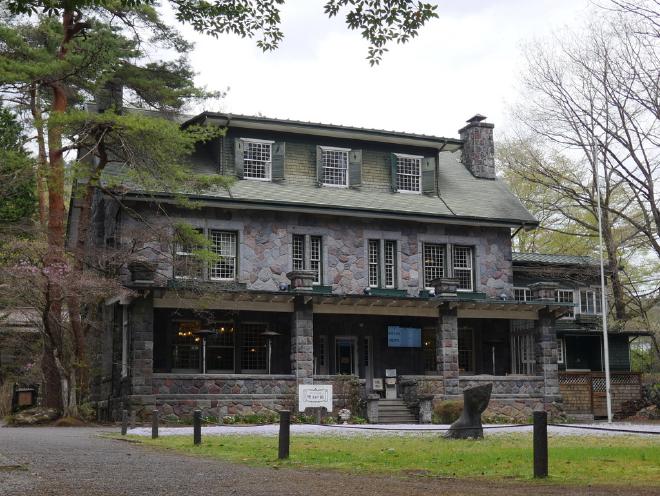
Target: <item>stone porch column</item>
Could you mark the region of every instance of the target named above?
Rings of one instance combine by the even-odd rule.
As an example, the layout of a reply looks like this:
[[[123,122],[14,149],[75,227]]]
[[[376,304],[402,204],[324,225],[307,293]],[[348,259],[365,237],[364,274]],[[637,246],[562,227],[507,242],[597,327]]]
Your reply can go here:
[[[153,334],[154,330],[153,321],[153,299],[151,295],[147,297],[139,297],[134,300],[129,310],[129,322],[130,336],[129,340],[130,360],[129,374],[131,389],[131,409],[149,412],[154,403],[152,386],[153,370]]]
[[[313,383],[313,306],[311,301],[304,301],[310,297],[301,295],[295,297],[294,306],[294,311],[292,316],[291,333],[291,366],[292,372],[301,384],[309,384]]]
[[[546,405],[560,399],[558,372],[558,349],[554,315],[548,308],[540,309],[535,329],[535,349],[537,374],[544,376],[544,398]],[[539,302],[547,301],[554,302],[554,297],[558,284],[550,282],[541,282],[530,285],[532,298]]]
[[[439,307],[439,314],[438,323],[436,331],[436,360],[438,373],[443,376],[444,392],[445,398],[457,397],[460,393],[459,382],[458,351],[458,334],[457,309],[446,304]]]

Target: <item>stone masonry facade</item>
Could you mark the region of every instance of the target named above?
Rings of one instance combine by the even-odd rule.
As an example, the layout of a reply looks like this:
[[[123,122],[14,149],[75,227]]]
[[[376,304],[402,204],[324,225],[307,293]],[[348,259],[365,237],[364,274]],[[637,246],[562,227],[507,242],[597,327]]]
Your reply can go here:
[[[261,212],[256,216],[251,212],[223,210],[222,215],[210,209],[185,212],[173,211],[168,218],[155,217],[147,208],[141,212],[154,225],[181,222],[206,230],[226,230],[236,232],[238,237],[239,274],[238,283],[244,283],[251,290],[277,291],[280,283],[288,283],[286,273],[292,270],[291,247],[293,234],[322,236],[323,285],[331,286],[334,294],[360,294],[368,285],[367,248],[369,239],[394,240],[398,241],[397,288],[408,292],[409,296],[416,296],[424,284],[422,255],[424,243],[454,244],[472,246],[474,250],[476,291],[484,293],[489,297],[496,298],[503,293],[510,297],[512,290],[512,269],[509,228],[483,227],[457,227],[434,224],[413,224],[397,221],[382,221],[314,215]],[[158,273],[163,274],[171,273],[171,261],[164,257],[159,260]],[[138,222],[126,218],[123,226],[128,230],[140,227]],[[173,249],[163,244],[156,251],[168,253]]]

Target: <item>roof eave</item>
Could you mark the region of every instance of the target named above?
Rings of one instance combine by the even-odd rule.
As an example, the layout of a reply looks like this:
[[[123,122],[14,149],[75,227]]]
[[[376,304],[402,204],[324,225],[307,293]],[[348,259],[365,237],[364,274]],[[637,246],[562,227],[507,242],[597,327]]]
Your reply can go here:
[[[383,130],[367,129],[319,123],[307,123],[299,121],[291,121],[245,116],[233,116],[229,114],[220,114],[204,112],[183,123],[184,127],[189,125],[210,122],[222,127],[235,127],[245,129],[266,130],[280,132],[365,141],[429,148],[446,151],[455,151],[463,147],[463,141],[459,139],[391,132]]]

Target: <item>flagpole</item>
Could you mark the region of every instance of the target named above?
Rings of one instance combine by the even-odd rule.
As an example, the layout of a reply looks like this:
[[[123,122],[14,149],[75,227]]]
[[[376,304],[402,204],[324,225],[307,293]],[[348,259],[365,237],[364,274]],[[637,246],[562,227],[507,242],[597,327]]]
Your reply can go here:
[[[609,347],[607,317],[608,312],[606,291],[605,288],[605,275],[603,253],[602,217],[601,202],[600,185],[597,156],[597,148],[594,144],[593,153],[593,157],[595,176],[597,203],[598,219],[599,241],[601,292],[602,325],[603,331],[603,348],[605,377],[607,413],[608,423],[612,423],[611,379],[610,381]]]

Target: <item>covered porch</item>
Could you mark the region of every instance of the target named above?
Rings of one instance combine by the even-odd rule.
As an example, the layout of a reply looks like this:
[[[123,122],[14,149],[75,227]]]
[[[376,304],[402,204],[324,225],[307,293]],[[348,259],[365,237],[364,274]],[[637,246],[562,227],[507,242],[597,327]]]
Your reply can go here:
[[[183,414],[197,406],[220,415],[292,406],[298,383],[334,383],[338,407],[354,396],[365,397],[369,392],[384,395],[382,385],[391,374],[395,376],[397,397],[414,400],[420,394],[430,394],[439,399],[458,398],[464,388],[484,380],[494,383],[494,398],[552,401],[559,395],[557,372],[557,347],[553,322],[567,308],[548,299],[525,302],[477,299],[472,295],[410,297],[399,294],[339,295],[309,291],[258,292],[235,289],[201,295],[159,287],[131,303],[130,336],[125,335],[127,375],[133,403]]]

